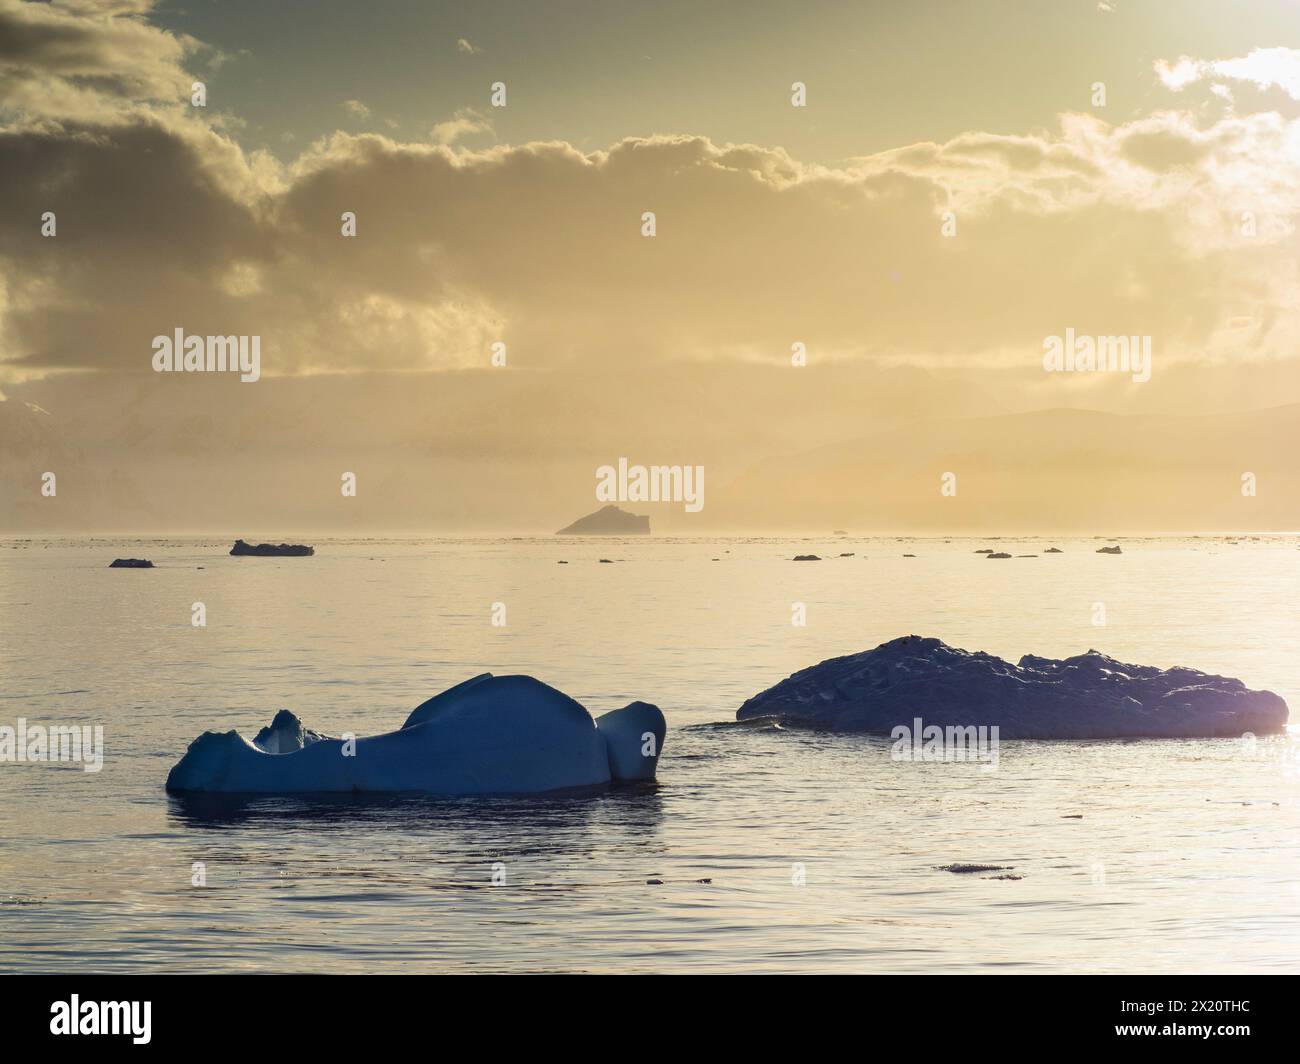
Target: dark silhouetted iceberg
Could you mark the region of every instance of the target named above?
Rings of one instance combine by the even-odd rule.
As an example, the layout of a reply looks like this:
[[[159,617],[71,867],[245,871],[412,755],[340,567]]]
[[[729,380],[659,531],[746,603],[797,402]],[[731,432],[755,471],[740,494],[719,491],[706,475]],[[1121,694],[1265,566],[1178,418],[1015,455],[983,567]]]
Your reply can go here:
[[[283,543],[278,545],[265,543],[252,545],[241,539],[237,539],[229,554],[233,556],[284,557],[310,556],[314,555],[314,548],[308,545]]]
[[[650,516],[630,513],[613,504],[608,504],[600,509],[579,519],[571,524],[557,531],[556,535],[641,535],[650,533]]]
[[[948,646],[938,639],[906,636],[858,654],[831,659],[801,671],[742,704],[737,719],[770,717],[801,725],[842,731],[889,732],[899,724],[911,728],[915,719],[942,727],[999,726],[1001,739],[1076,739],[1153,737],[1233,737],[1280,732],[1289,718],[1285,701],[1271,692],[1248,690],[1240,681],[1179,667],[1164,669],[1122,663],[1095,651],[1061,660],[1024,655],[1016,665],[982,652],[973,653]]]
[[[415,709],[400,730],[363,738],[331,738],[305,728],[295,715],[284,709],[251,742],[235,731],[206,733],[194,741],[166,778],[167,791],[237,793],[419,792],[440,795],[523,794],[597,786],[615,781],[653,779],[666,730],[664,716],[656,706],[638,701],[595,719],[576,701],[533,677],[483,674],[438,694]]]

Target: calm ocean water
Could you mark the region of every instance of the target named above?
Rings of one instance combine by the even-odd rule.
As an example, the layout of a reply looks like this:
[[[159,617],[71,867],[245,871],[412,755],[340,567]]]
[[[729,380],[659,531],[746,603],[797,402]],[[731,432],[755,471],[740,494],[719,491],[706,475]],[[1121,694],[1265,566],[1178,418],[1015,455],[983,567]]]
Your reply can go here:
[[[1100,540],[1056,540],[1066,554],[1040,556],[1051,541],[998,541],[997,547],[1040,557],[991,562],[972,553],[983,541],[882,539],[580,540],[317,539],[314,559],[228,558],[230,539],[15,539],[0,539],[0,722],[102,723],[107,757],[99,774],[68,765],[0,764],[0,971],[947,971],[1295,971],[1300,965],[1300,770],[1294,739],[1002,744],[1000,766],[893,763],[885,740],[726,724],[744,699],[804,666],[911,632],[1010,657],[1101,649],[1122,659],[1220,672],[1283,695],[1300,724],[1300,554],[1296,538],[1125,540],[1121,557],[1094,554]],[[428,695],[480,671],[533,673],[602,713],[638,697],[661,705],[670,723],[657,786],[554,799],[182,802],[163,793],[166,772],[201,730],[238,728],[250,736],[284,706],[329,733],[391,731]],[[940,866],[970,862],[1009,866],[1016,880],[953,874]],[[115,556],[151,557],[155,571],[108,570]],[[192,602],[206,605],[207,627],[191,626]],[[807,627],[790,624],[794,602],[807,604]],[[506,627],[491,626],[494,602],[506,604]],[[811,550],[828,560],[794,565],[790,556]],[[190,885],[194,862],[205,865],[207,886]],[[506,884],[491,885],[494,863],[505,866]]]

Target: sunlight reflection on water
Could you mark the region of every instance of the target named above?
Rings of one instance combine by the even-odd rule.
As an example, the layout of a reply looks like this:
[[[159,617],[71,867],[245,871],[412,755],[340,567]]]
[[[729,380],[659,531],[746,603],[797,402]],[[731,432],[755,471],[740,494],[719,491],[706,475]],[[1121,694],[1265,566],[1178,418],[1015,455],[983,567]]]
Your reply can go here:
[[[1094,541],[1059,541],[1065,555],[986,563],[972,541],[812,540],[320,540],[313,559],[229,559],[218,540],[9,540],[0,541],[0,721],[103,722],[108,754],[98,775],[65,765],[0,765],[0,970],[407,971],[446,970],[931,971],[1294,970],[1300,951],[1296,740],[1261,738],[1253,751],[1234,741],[1003,743],[996,774],[974,765],[895,764],[883,739],[724,724],[743,700],[803,666],[913,632],[1010,657],[1101,649],[1121,659],[1223,672],[1300,702],[1295,541],[1126,541],[1122,557],[1096,556]],[[256,731],[282,706],[327,733],[390,731],[429,693],[486,670],[534,673],[601,712],[640,697],[662,706],[670,724],[658,784],[559,797],[461,800],[349,798],[184,802],[163,794],[162,779],[190,740],[205,728]],[[1014,881],[940,870],[960,862],[1007,866]],[[154,558],[153,571],[107,570],[107,561],[121,553]],[[795,552],[855,551],[855,557],[791,565]],[[190,627],[192,602],[206,603],[208,627]],[[509,607],[505,629],[490,626],[492,602]],[[807,604],[808,627],[790,626],[794,601]],[[204,864],[207,887],[190,886],[194,862]],[[1091,624],[1097,601],[1106,603],[1106,627]]]

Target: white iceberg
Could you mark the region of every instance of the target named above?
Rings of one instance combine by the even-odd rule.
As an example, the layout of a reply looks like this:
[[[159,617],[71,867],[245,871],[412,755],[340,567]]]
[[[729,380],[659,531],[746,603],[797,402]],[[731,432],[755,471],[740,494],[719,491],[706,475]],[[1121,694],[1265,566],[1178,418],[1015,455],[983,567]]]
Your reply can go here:
[[[400,730],[356,739],[333,738],[305,729],[296,716],[284,709],[251,742],[235,731],[208,732],[197,738],[167,776],[167,791],[245,794],[416,792],[449,796],[484,794],[524,794],[600,786],[611,782],[653,779],[667,726],[659,708],[639,701],[594,719],[581,704],[533,677],[482,674],[438,694],[413,710]]]

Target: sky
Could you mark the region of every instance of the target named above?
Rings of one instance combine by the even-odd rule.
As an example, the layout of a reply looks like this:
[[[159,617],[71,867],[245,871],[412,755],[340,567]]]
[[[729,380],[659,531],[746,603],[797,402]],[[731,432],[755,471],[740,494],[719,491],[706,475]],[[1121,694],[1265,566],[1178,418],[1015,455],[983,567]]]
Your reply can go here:
[[[1300,210],[1300,10],[1292,0],[820,3],[152,3],[147,0],[0,1],[0,528],[205,527],[267,511],[278,525],[532,529],[560,526],[590,507],[595,466],[618,459],[709,465],[716,498],[693,525],[818,526],[841,517],[872,527],[943,529],[1055,520],[1078,527],[1120,474],[1118,453],[1088,464],[1104,416],[1127,416],[1123,439],[1185,438],[1186,497],[1165,505],[1158,481],[1138,485],[1128,520],[1142,527],[1300,526],[1286,497],[1248,513],[1218,509],[1233,441],[1253,441],[1232,463],[1271,468],[1270,491],[1290,482],[1288,420],[1251,414],[1300,402],[1297,214]],[[931,481],[965,456],[995,469],[1012,445],[1044,455],[1038,477],[1069,476],[1073,505],[1035,514],[1042,487],[1013,479],[999,505],[931,513]],[[153,371],[151,340],[174,331],[260,337],[261,380],[247,384]],[[1149,380],[1118,372],[1045,372],[1048,337],[1144,337],[1151,351]],[[916,462],[906,486],[883,485],[884,504],[845,506],[844,493],[863,481],[862,444],[883,434]],[[1024,438],[1021,417],[1048,410],[1084,411],[1102,421]],[[769,464],[808,455],[800,500],[763,486]],[[82,488],[48,502],[31,488],[56,460]],[[370,470],[350,512],[336,502],[339,465]],[[679,509],[663,509],[661,528],[690,529]],[[1217,419],[1202,432],[1169,418]],[[343,212],[356,214],[356,236],[341,234]]]
[[[385,2],[369,5],[325,0],[307,18],[293,5],[254,3],[161,4],[151,20],[173,33],[194,36],[227,58],[213,80],[225,106],[247,123],[238,140],[289,159],[306,142],[340,128],[420,139],[461,110],[487,111],[487,85],[505,79],[516,96],[473,143],[563,140],[585,151],[602,149],[626,137],[688,132],[722,142],[780,145],[800,161],[829,165],[919,141],[943,142],[971,130],[1015,135],[1053,127],[1060,112],[1090,109],[1091,83],[1104,80],[1110,91],[1105,116],[1119,122],[1171,104],[1151,70],[1154,58],[1242,56],[1264,44],[1300,45],[1295,4],[1206,2],[1114,3],[1105,11],[1094,0],[886,3],[662,2],[459,3]],[[796,79],[810,84],[810,110],[788,107],[788,84]],[[360,101],[369,115],[341,113],[343,100]]]

